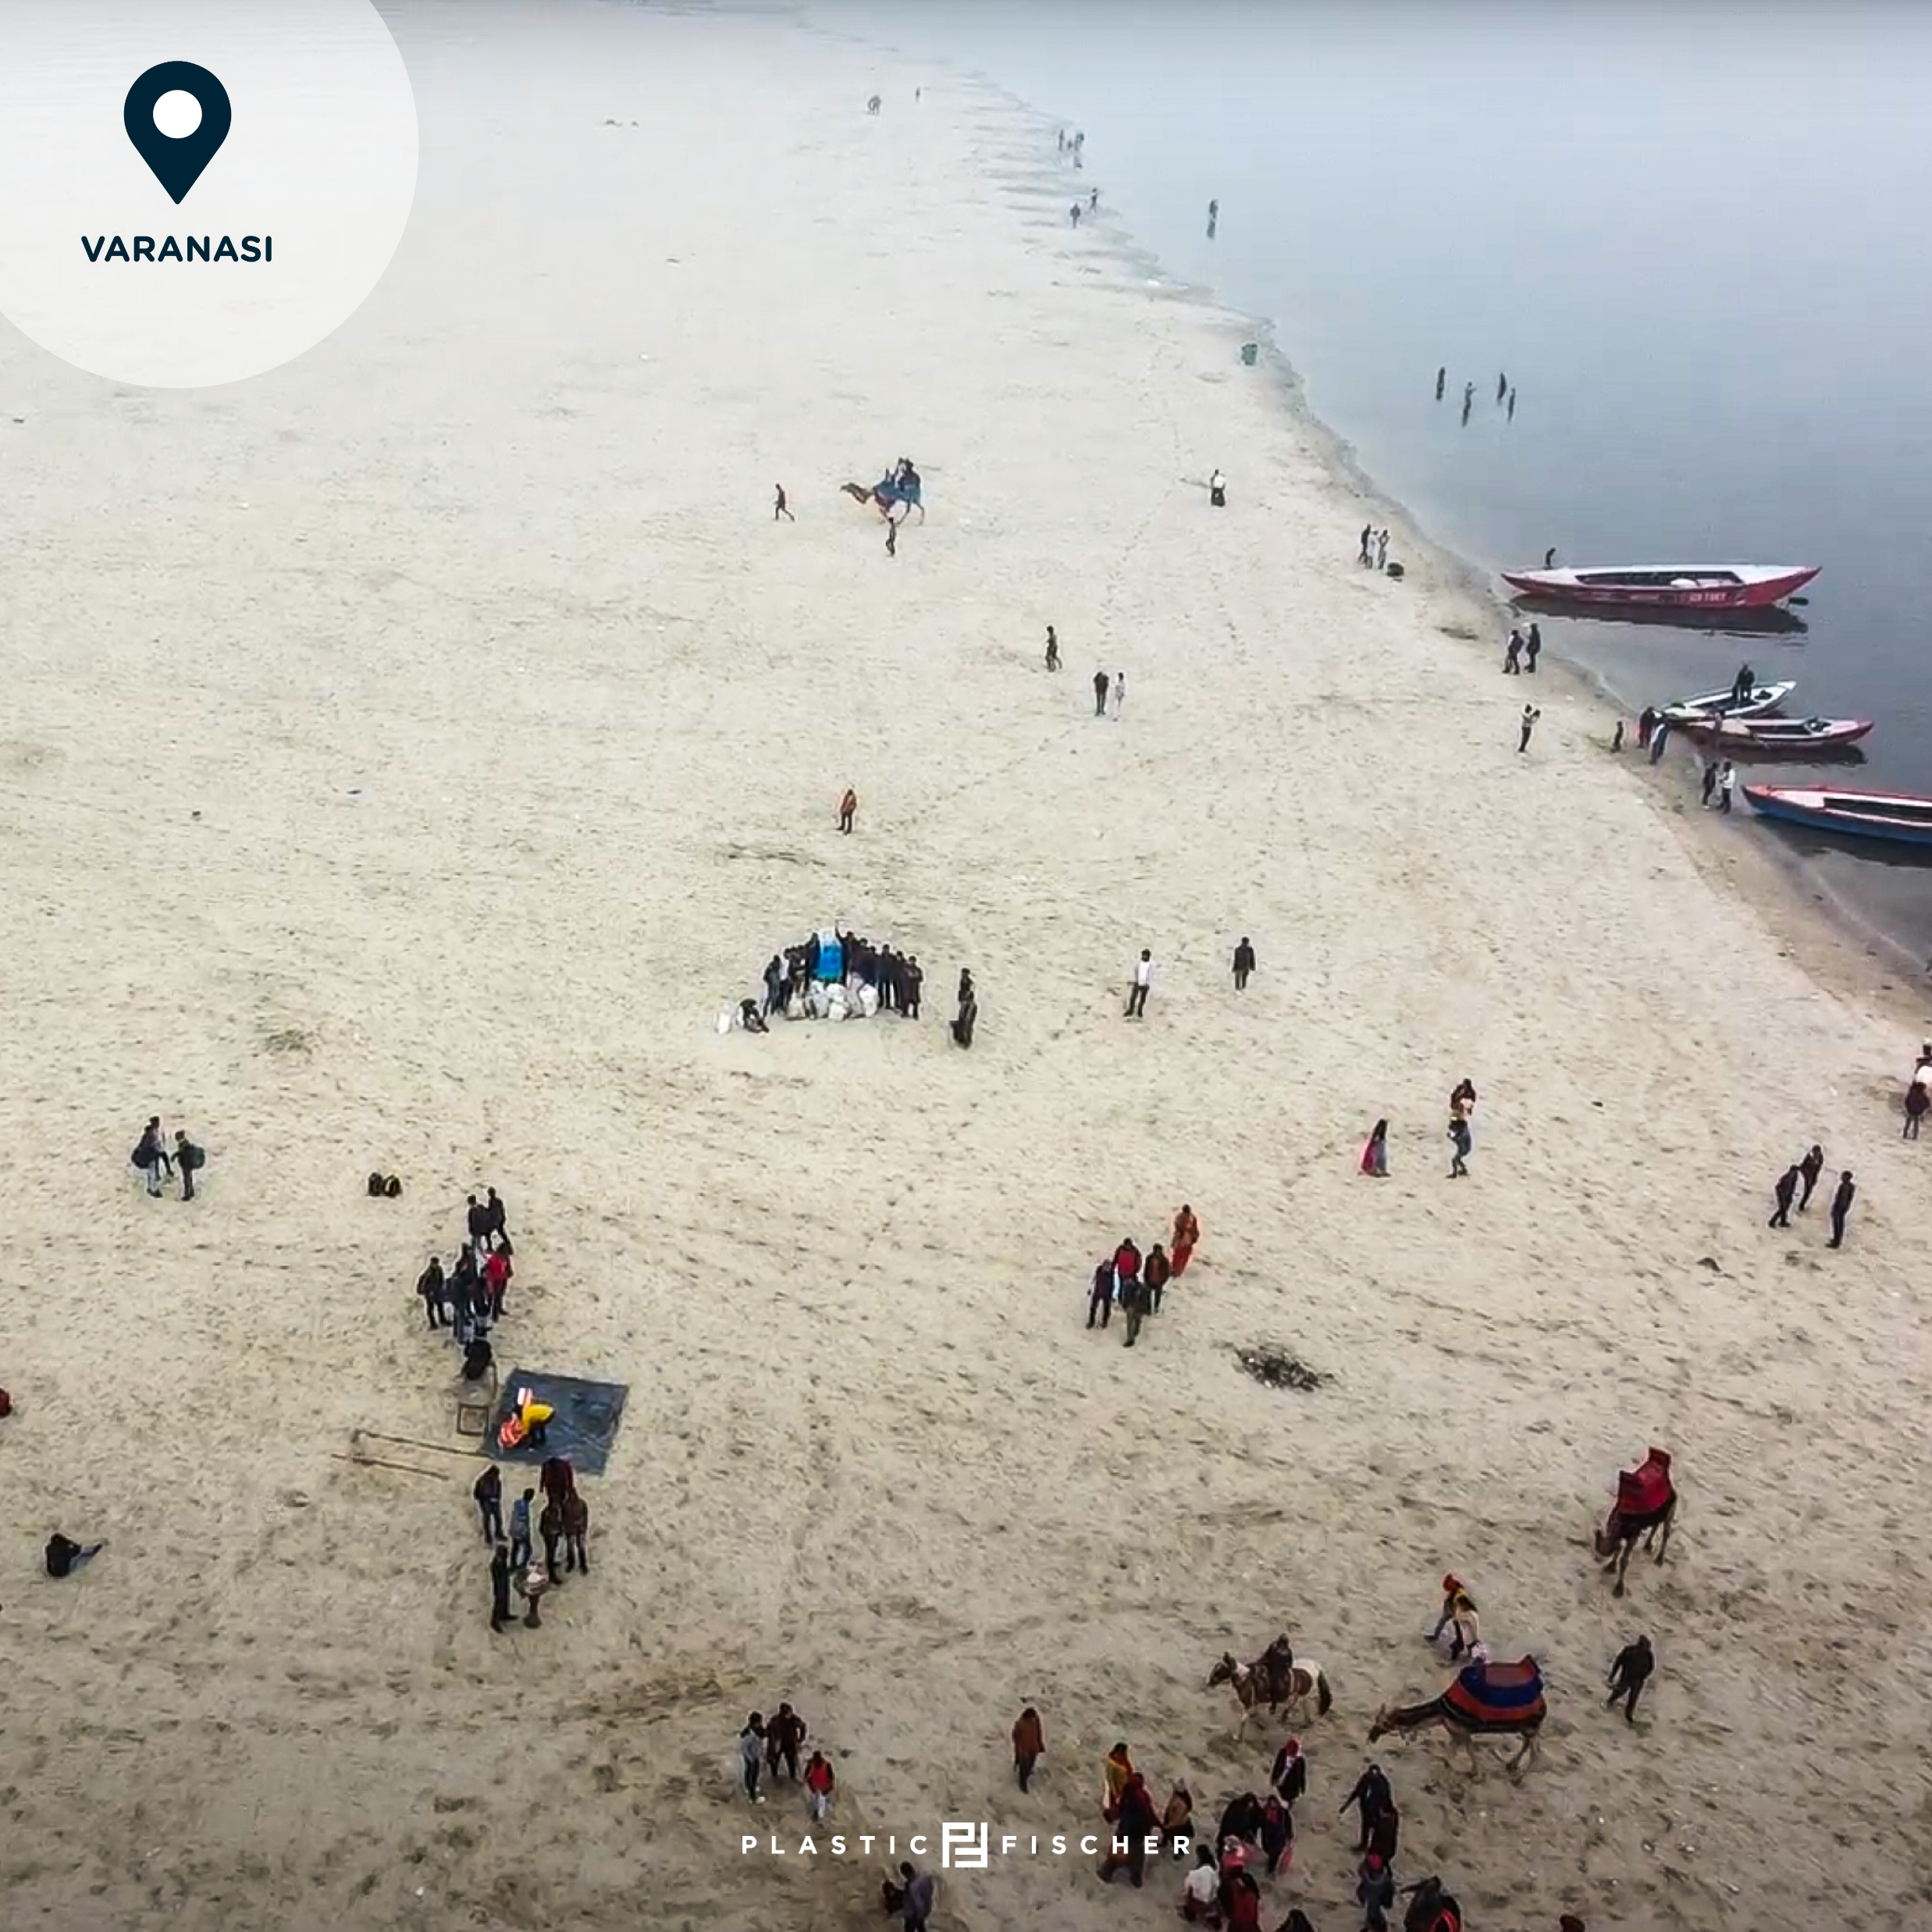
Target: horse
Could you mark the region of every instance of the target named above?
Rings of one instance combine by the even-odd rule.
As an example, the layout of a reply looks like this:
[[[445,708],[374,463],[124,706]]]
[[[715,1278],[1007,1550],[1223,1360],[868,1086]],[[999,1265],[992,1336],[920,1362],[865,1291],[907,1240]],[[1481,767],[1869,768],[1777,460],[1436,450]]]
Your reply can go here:
[[[1499,1666],[1485,1663],[1468,1667],[1443,1693],[1425,1702],[1407,1706],[1382,1706],[1368,1733],[1371,1745],[1385,1735],[1443,1727],[1463,1742],[1474,1762],[1474,1738],[1478,1735],[1514,1735],[1522,1738],[1521,1748],[1506,1767],[1513,1776],[1539,1749],[1539,1732],[1546,1714],[1539,1671],[1532,1657]]]
[[[1602,1528],[1592,1534],[1593,1553],[1606,1569],[1614,1568],[1616,1580],[1613,1596],[1621,1598],[1625,1594],[1625,1571],[1639,1537],[1646,1551],[1651,1550],[1660,1530],[1663,1540],[1654,1548],[1653,1563],[1661,1566],[1667,1551],[1678,1498],[1670,1474],[1669,1453],[1653,1448],[1639,1470],[1619,1474],[1617,1500],[1610,1510]],[[1646,1507],[1626,1506],[1642,1502],[1647,1496],[1656,1498]]]
[[[1244,1712],[1240,1727],[1263,1706],[1272,1713],[1286,1703],[1292,1715],[1295,1706],[1313,1697],[1316,1715],[1327,1714],[1333,1704],[1331,1688],[1322,1666],[1311,1657],[1280,1664],[1278,1653],[1272,1650],[1251,1664],[1239,1663],[1231,1653],[1225,1653],[1209,1675],[1208,1687],[1230,1683]]]

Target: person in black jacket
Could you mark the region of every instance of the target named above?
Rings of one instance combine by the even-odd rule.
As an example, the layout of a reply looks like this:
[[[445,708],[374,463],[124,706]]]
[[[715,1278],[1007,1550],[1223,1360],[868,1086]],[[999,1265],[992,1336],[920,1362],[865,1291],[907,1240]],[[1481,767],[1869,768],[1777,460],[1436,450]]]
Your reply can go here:
[[[433,1330],[443,1325],[446,1283],[439,1258],[433,1254],[416,1283],[416,1292],[424,1302],[428,1326]]]
[[[1271,1783],[1284,1802],[1291,1806],[1304,1795],[1307,1788],[1307,1763],[1302,1755],[1299,1738],[1290,1737],[1277,1755],[1271,1774]]]
[[[471,1248],[479,1255],[487,1243],[489,1231],[488,1210],[481,1205],[473,1194],[467,1197],[466,1227],[468,1242]]]
[[[1779,1177],[1774,1186],[1774,1209],[1767,1225],[1772,1227],[1790,1227],[1789,1215],[1801,1176],[1799,1168],[1795,1165],[1788,1167]]]
[[[1361,1831],[1357,1852],[1367,1850],[1375,1823],[1383,1812],[1393,1807],[1392,1788],[1379,1764],[1371,1762],[1337,1810],[1340,1816],[1352,1805],[1359,1806]]]
[[[1110,1257],[1103,1259],[1096,1268],[1092,1279],[1087,1326],[1090,1329],[1095,1325],[1096,1315],[1103,1329],[1109,1325],[1115,1285],[1113,1260]]]
[[[194,1176],[205,1164],[205,1151],[190,1140],[184,1130],[177,1130],[175,1138],[174,1163],[180,1174],[182,1184],[182,1199],[185,1201],[194,1198]]]
[[[1642,1635],[1620,1651],[1614,1663],[1607,1680],[1610,1688],[1608,1706],[1614,1708],[1621,1698],[1624,1702],[1626,1721],[1634,1723],[1634,1709],[1637,1699],[1655,1668],[1654,1656],[1648,1635]]]
[[[1841,1247],[1845,1233],[1845,1222],[1856,1193],[1852,1172],[1845,1169],[1841,1173],[1829,1208],[1832,1233],[1828,1245],[1834,1249]]]
[[[1244,935],[1234,952],[1233,962],[1233,971],[1235,986],[1237,991],[1244,989],[1248,978],[1256,967],[1256,955],[1249,938]]]

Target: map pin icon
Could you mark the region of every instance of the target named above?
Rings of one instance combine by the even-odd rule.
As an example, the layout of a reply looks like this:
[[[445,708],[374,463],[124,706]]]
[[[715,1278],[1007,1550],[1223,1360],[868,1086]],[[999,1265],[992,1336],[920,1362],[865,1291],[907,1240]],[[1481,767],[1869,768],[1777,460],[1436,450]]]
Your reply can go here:
[[[131,86],[124,104],[124,126],[131,143],[176,205],[182,201],[224,142],[232,123],[232,105],[222,81],[209,70],[190,62],[163,62],[143,73]],[[173,91],[187,92],[201,107],[201,120],[192,133],[176,138],[162,133],[155,119],[155,108],[163,96]]]

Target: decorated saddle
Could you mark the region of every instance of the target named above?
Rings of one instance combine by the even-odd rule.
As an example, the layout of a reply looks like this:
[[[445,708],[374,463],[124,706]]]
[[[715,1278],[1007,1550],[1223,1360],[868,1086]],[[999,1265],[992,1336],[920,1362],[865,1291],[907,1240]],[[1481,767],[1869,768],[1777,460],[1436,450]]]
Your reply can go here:
[[[1635,1470],[1619,1473],[1616,1509],[1620,1517],[1642,1519],[1658,1514],[1674,1500],[1674,1492],[1670,1473],[1671,1459],[1669,1453],[1653,1446],[1645,1462]]]
[[[1473,1731],[1496,1730],[1517,1731],[1542,1719],[1546,1712],[1540,1668],[1532,1656],[1510,1663],[1483,1662],[1465,1667],[1443,1694],[1443,1704],[1458,1723]]]

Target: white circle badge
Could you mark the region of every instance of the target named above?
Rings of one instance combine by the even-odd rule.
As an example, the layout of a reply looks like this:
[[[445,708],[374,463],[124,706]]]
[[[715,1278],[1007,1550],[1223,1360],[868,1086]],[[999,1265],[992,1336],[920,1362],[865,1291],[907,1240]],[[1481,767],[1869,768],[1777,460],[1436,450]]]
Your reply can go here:
[[[375,287],[398,246],[415,193],[418,149],[415,103],[400,53],[370,0],[6,0],[5,58],[0,64],[0,312],[39,346],[73,365],[121,382],[166,389],[225,385],[274,368],[314,347],[351,315]]]

